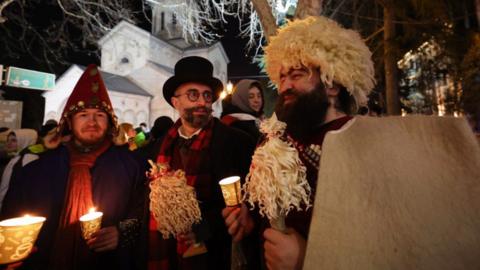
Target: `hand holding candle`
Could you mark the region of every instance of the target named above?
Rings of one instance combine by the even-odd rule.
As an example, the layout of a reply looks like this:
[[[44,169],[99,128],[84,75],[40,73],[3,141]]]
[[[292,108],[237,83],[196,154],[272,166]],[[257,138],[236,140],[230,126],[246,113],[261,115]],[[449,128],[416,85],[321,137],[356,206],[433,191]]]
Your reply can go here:
[[[25,259],[30,253],[36,240],[42,226],[46,219],[43,217],[38,217],[26,215],[24,217],[12,218],[0,222],[0,264],[7,264]]]
[[[102,218],[103,214],[102,212],[97,212],[96,213],[95,208],[91,208],[88,214],[83,215],[80,219],[81,230],[82,232],[82,236],[85,240],[89,240],[95,232],[97,232],[101,227]]]
[[[233,176],[222,179],[219,183],[227,207],[235,207],[235,212],[236,210],[240,211],[241,207],[241,191],[240,176]],[[236,270],[246,269],[247,262],[240,243],[236,241],[232,241],[231,269]],[[243,231],[243,228],[240,228],[240,231]]]

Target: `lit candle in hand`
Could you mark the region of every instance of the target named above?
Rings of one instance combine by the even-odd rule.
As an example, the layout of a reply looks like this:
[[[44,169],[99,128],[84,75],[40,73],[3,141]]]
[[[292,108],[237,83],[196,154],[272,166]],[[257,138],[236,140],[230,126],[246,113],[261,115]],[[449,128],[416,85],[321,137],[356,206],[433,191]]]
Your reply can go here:
[[[24,217],[8,219],[0,222],[0,264],[7,264],[25,259],[29,255],[31,251],[43,224],[46,219],[43,217],[25,215]]]
[[[231,176],[233,177],[228,177],[223,179],[219,182],[225,202],[227,206],[238,206],[241,202],[241,192],[240,177],[238,176]]]
[[[97,232],[101,227],[101,223],[103,214],[102,212],[97,212],[96,213],[95,208],[91,208],[88,213],[80,217],[80,222],[82,233],[83,239],[87,240],[91,238],[93,233]]]

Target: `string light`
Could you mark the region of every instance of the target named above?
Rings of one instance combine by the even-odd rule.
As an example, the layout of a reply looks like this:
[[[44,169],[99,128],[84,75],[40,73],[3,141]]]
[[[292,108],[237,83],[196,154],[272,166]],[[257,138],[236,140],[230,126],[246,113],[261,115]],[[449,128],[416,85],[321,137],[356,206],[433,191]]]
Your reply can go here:
[[[231,93],[232,95],[233,89],[233,85],[230,80],[227,84],[226,89],[226,94],[230,95]]]

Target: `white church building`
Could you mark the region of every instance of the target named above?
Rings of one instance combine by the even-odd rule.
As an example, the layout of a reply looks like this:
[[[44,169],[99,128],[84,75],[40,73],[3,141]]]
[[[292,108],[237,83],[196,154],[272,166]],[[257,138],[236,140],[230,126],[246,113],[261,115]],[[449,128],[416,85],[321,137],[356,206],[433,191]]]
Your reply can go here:
[[[223,47],[220,42],[211,45],[201,44],[189,44],[182,37],[181,29],[177,22],[174,14],[155,6],[153,9],[152,34],[124,20],[115,27],[98,42],[101,49],[101,64],[100,69],[120,124],[127,121],[137,127],[142,122],[147,122],[151,126],[157,117],[166,115],[174,120],[178,119],[178,114],[163,98],[162,89],[164,82],[174,74],[174,65],[180,59],[187,56],[201,56],[210,60],[214,66],[214,75],[226,85],[227,81],[227,67],[229,60]],[[66,72],[57,79],[54,90],[45,93],[45,114],[44,121],[60,118],[63,108],[76,83],[80,77],[85,67],[73,64]],[[215,102],[214,107],[214,115],[218,116],[221,112],[220,102]]]

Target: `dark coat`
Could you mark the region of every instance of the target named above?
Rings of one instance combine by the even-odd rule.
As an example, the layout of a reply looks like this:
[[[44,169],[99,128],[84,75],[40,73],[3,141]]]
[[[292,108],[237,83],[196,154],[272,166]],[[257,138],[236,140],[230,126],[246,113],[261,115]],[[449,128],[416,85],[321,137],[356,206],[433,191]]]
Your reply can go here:
[[[232,116],[232,114],[243,114],[250,115],[257,118],[259,116],[254,114],[242,111],[241,109],[234,105],[228,102],[223,102],[224,109],[221,116],[222,123],[235,128],[243,131],[252,137],[256,144],[259,141],[261,134],[255,120],[244,120],[238,119]]]
[[[40,159],[29,164],[21,170],[13,186],[11,186],[6,196],[1,216],[5,218],[18,216],[27,213],[48,218],[43,226],[36,243],[38,251],[30,256],[24,265],[28,269],[47,269],[51,252],[63,252],[51,250],[64,202],[69,171],[69,154],[66,147],[62,146],[57,149],[45,153]],[[97,209],[103,212],[102,227],[117,226],[122,221],[129,219],[143,220],[145,213],[145,195],[146,191],[145,178],[146,164],[125,147],[112,146],[98,157],[91,171],[92,177],[93,201]],[[132,254],[134,243],[126,247],[119,247],[116,251],[98,253],[98,263],[96,269],[106,268],[111,269],[133,269],[135,263]],[[120,242],[124,242],[121,235]]]
[[[183,269],[230,269],[231,245],[231,238],[228,233],[221,212],[225,206],[223,196],[218,182],[223,178],[235,175],[242,176],[242,181],[248,172],[255,144],[252,138],[242,131],[224,125],[218,119],[214,119],[213,131],[209,151],[209,155],[211,167],[211,183],[206,183],[203,188],[208,187],[213,190],[210,191],[211,197],[207,200],[201,201],[201,206],[203,219],[208,226],[207,230],[210,235],[206,243],[208,252],[203,259],[192,257],[191,263],[184,264]],[[171,263],[171,269],[176,269],[176,263]],[[175,244],[174,238],[168,246],[171,247]],[[193,265],[192,267],[184,265]]]

